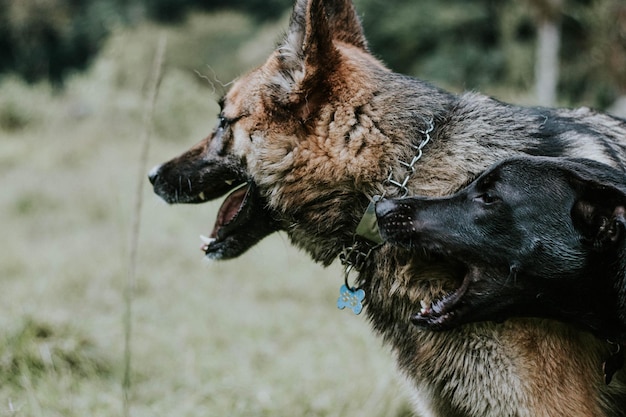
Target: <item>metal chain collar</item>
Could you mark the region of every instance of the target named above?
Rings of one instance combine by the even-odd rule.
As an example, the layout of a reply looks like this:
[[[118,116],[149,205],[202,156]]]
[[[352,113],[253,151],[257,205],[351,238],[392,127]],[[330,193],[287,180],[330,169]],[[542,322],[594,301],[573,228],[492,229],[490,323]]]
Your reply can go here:
[[[349,286],[349,275],[353,270],[360,271],[373,251],[382,245],[382,241],[378,234],[374,207],[376,202],[386,196],[386,188],[382,196],[374,196],[361,220],[354,236],[352,245],[344,245],[341,253],[339,256],[340,261],[344,268],[344,272],[345,288],[349,291],[354,293],[358,291],[358,287]],[[399,160],[398,161],[406,170],[406,174],[402,181],[395,180],[393,169],[389,168],[389,175],[383,183],[384,188],[393,187],[398,188],[400,197],[406,197],[409,192],[407,185],[412,176],[416,171],[416,165],[423,155],[423,148],[430,142],[431,138],[430,134],[434,129],[434,120],[432,117],[426,123],[426,129],[421,132],[423,136],[421,142],[417,145],[411,145],[416,152],[410,162]]]
[[[383,184],[385,186],[389,186],[389,185],[397,187],[401,193],[400,197],[406,197],[409,191],[407,185],[411,177],[416,171],[415,167],[416,163],[420,160],[423,154],[423,149],[431,140],[430,134],[434,129],[434,120],[432,117],[427,122],[426,130],[422,131],[423,137],[419,145],[411,145],[417,152],[410,162],[398,161],[401,165],[405,167],[407,172],[405,178],[400,182],[393,179],[393,171],[390,167],[390,174]]]

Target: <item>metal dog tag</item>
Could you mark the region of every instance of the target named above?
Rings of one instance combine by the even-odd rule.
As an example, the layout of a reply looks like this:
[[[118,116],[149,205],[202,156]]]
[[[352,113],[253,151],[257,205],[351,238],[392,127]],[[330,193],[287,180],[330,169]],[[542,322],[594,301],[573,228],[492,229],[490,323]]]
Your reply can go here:
[[[340,309],[348,308],[352,310],[355,315],[360,314],[363,308],[363,301],[365,297],[365,291],[362,289],[356,289],[350,288],[346,285],[342,285],[340,289],[340,294],[337,303],[337,307]]]

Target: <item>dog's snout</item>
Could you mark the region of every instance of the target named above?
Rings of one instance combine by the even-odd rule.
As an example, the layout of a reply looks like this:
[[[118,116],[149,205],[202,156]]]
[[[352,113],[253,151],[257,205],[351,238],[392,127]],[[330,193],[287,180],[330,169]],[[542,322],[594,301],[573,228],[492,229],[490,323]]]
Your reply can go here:
[[[152,185],[154,185],[159,175],[159,173],[161,165],[156,165],[149,171],[148,176],[149,180]]]

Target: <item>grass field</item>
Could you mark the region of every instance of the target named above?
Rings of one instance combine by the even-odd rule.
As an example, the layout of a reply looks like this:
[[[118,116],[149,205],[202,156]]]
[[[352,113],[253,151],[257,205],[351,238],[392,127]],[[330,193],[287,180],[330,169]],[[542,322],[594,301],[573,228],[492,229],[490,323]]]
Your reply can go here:
[[[131,223],[138,179],[145,90],[158,35],[166,32],[168,41],[164,76],[157,101],[149,164],[161,163],[204,137],[214,127],[220,83],[263,58],[280,33],[280,26],[270,25],[252,33],[241,15],[196,16],[179,29],[144,26],[131,30],[118,29],[88,73],[72,77],[63,92],[53,91],[46,85],[26,86],[16,80],[4,79],[0,85],[0,222],[3,234],[0,246],[0,416],[49,417],[122,416],[127,393],[130,416],[408,416],[407,403],[390,354],[370,331],[366,320],[334,307],[342,278],[338,264],[324,270],[290,247],[285,235],[273,235],[236,261],[209,264],[201,258],[199,234],[210,232],[218,202],[200,206],[168,206],[158,200],[144,182],[136,282],[132,299],[131,386],[123,390],[125,334],[124,320]]]

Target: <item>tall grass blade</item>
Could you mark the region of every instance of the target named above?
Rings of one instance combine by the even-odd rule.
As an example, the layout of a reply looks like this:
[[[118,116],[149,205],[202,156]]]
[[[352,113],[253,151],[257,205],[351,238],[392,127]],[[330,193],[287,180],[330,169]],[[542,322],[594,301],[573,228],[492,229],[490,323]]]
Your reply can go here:
[[[167,43],[166,35],[161,35],[158,42],[150,76],[143,116],[143,130],[140,144],[141,148],[138,169],[137,186],[135,196],[135,202],[132,214],[132,223],[128,263],[128,273],[124,291],[125,311],[123,322],[124,328],[124,371],[122,383],[123,397],[123,417],[130,417],[131,376],[132,358],[131,340],[132,332],[132,307],[136,278],[138,243],[141,223],[142,197],[145,181],[150,140],[153,128],[153,122],[154,110],[162,75],[163,62]]]

